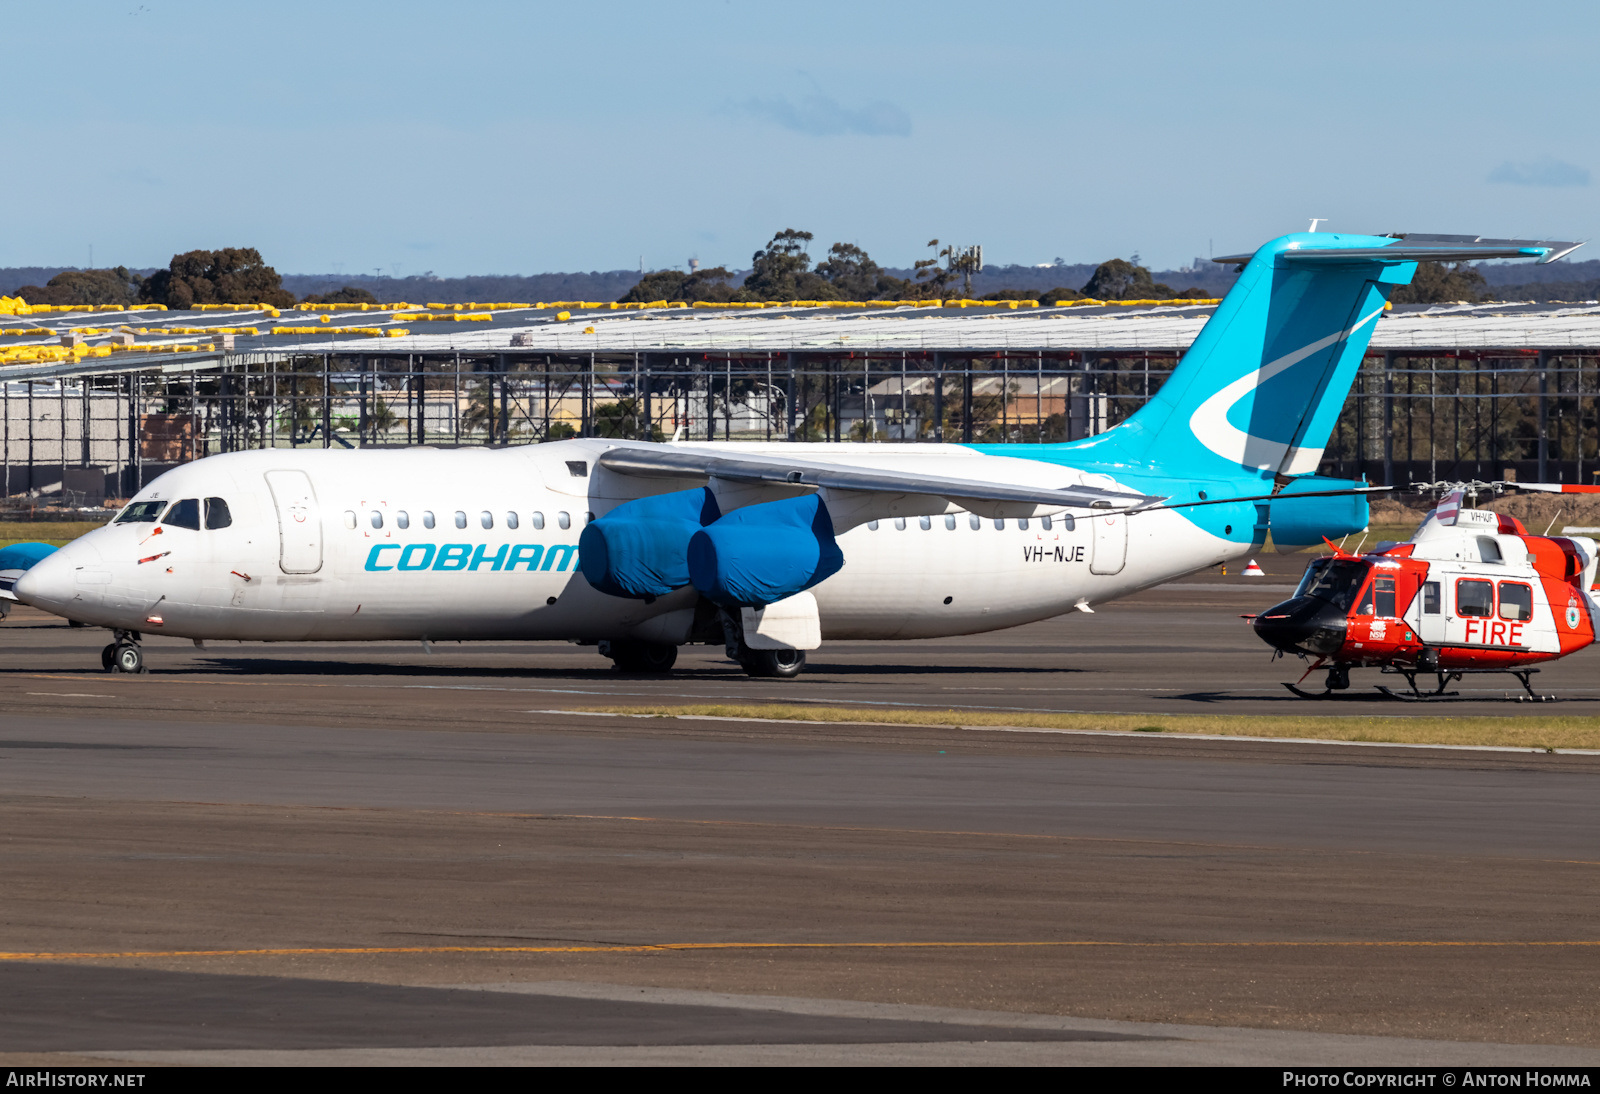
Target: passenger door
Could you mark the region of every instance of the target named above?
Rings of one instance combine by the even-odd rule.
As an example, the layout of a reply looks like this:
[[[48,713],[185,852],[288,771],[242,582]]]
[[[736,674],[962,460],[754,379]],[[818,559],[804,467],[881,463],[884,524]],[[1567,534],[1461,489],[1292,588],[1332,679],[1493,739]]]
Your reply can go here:
[[[1443,601],[1446,583],[1440,575],[1430,574],[1431,579],[1423,583],[1408,615],[1408,621],[1412,624],[1421,640],[1429,646],[1437,647],[1445,643],[1446,637],[1446,615]]]
[[[274,500],[280,531],[280,568],[286,574],[311,574],[321,570],[323,545],[320,511],[311,481],[305,472],[296,470],[277,470],[264,473]]]
[[[1123,513],[1095,514],[1090,518],[1093,526],[1093,550],[1090,568],[1092,574],[1113,575],[1121,572],[1125,565],[1128,539],[1127,515]]]

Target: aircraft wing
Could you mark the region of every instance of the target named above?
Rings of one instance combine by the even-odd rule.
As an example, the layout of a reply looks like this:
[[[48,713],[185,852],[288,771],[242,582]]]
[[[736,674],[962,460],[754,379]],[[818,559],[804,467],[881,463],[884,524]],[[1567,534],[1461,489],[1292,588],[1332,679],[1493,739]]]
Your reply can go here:
[[[918,495],[943,499],[967,510],[984,512],[1007,503],[1046,509],[1101,509],[1134,510],[1160,503],[1164,497],[1080,485],[1056,488],[987,482],[916,473],[803,460],[770,453],[752,453],[726,457],[706,450],[659,446],[610,448],[597,461],[600,466],[619,475],[652,478],[723,480],[732,483],[812,492],[818,490],[887,495]]]

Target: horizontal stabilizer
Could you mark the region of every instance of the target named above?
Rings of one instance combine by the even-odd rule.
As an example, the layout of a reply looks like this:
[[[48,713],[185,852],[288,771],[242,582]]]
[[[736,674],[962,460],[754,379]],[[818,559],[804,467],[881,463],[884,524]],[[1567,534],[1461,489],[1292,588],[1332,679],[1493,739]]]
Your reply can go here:
[[[1394,237],[1395,243],[1374,247],[1334,247],[1297,249],[1292,247],[1282,252],[1280,258],[1295,262],[1333,262],[1357,260],[1446,262],[1528,258],[1537,259],[1539,264],[1550,263],[1564,257],[1585,244],[1578,242],[1514,239],[1494,239],[1476,236],[1403,234]],[[1254,255],[1242,254],[1213,258],[1214,262],[1228,264],[1248,262]]]

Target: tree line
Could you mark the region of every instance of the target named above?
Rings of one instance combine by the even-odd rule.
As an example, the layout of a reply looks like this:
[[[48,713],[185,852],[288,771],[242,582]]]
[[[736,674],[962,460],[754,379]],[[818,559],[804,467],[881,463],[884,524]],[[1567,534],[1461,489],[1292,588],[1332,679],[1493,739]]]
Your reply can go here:
[[[944,299],[956,294],[958,285],[970,282],[971,268],[960,251],[935,239],[928,244],[932,256],[916,262],[910,278],[897,277],[873,260],[863,248],[851,243],[833,242],[823,260],[813,265],[808,249],[814,233],[788,228],[776,233],[763,249],[753,253],[750,273],[735,285],[737,275],[723,266],[689,271],[659,270],[647,274],[619,300],[624,303],[675,300],[716,303],[807,300],[897,300]],[[978,299],[999,300],[1034,298],[1044,301],[1083,299],[1165,299],[1207,296],[1198,288],[1177,290],[1154,280],[1148,269],[1119,258],[1101,264],[1081,290],[1059,285],[1042,293],[1015,289],[993,291]]]
[[[910,300],[950,298],[972,273],[957,248],[930,240],[931,256],[915,263],[910,277],[901,277],[881,266],[856,244],[835,242],[815,266],[808,250],[814,234],[790,228],[780,231],[752,257],[751,271],[742,277],[722,266],[688,271],[659,270],[644,274],[619,299],[623,302],[680,301],[717,303],[808,300]],[[297,298],[255,247],[187,251],[173,256],[168,266],[144,276],[125,267],[63,271],[40,285],[23,285],[13,293],[32,304],[73,305],[154,303],[177,311],[203,304],[265,304],[287,308],[299,303],[378,303],[377,295],[356,284]],[[985,300],[1037,299],[1045,303],[1086,298],[1104,300],[1204,298],[1213,294],[1194,285],[1179,290],[1154,279],[1149,268],[1118,257],[1100,264],[1082,287],[1057,286],[1047,290],[1001,289],[978,297]],[[1391,298],[1395,303],[1480,302],[1495,299],[1481,272],[1466,264],[1421,263],[1412,285],[1397,288]]]

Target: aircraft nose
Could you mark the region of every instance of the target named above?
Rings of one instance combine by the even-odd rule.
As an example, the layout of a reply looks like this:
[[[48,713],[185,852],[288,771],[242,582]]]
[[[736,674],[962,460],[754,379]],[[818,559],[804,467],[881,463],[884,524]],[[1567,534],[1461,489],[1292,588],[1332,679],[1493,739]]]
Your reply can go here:
[[[1336,606],[1317,599],[1306,597],[1283,602],[1258,615],[1253,622],[1254,630],[1267,644],[1285,652],[1304,652],[1319,655],[1333,654],[1344,641],[1346,620]]]
[[[64,548],[42,559],[18,577],[12,591],[20,602],[55,613],[60,614],[75,595],[75,569],[85,561],[81,552],[74,552],[69,548]]]

